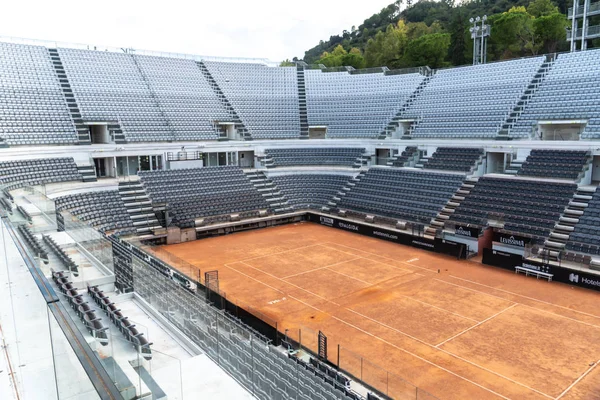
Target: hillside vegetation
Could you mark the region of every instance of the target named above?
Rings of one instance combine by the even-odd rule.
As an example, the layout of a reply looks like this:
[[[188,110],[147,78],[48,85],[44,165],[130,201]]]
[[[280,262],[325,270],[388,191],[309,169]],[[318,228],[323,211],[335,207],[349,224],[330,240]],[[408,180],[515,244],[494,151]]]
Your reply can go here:
[[[564,0],[491,0],[469,1],[457,4],[452,0],[431,1],[423,0],[412,4],[410,0],[398,0],[364,21],[361,25],[352,27],[307,51],[304,56],[304,61],[310,64],[318,63],[330,67],[348,65],[359,68],[386,66],[393,69],[427,65],[434,68],[468,64],[472,62],[473,43],[468,29],[473,25],[468,21],[472,17],[487,15],[491,30],[491,37],[488,41],[487,55],[488,61],[507,59],[568,50],[565,29],[570,26],[566,16],[567,9],[571,3]]]

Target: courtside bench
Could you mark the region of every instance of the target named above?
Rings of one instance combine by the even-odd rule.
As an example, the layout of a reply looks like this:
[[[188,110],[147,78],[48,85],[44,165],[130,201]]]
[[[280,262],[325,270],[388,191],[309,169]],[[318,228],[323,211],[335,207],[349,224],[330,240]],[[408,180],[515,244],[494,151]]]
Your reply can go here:
[[[541,277],[547,279],[548,281],[552,281],[553,275],[553,274],[548,273],[523,267],[521,266],[516,266],[515,269],[515,273],[523,272],[527,276],[531,275],[536,276],[537,280]]]

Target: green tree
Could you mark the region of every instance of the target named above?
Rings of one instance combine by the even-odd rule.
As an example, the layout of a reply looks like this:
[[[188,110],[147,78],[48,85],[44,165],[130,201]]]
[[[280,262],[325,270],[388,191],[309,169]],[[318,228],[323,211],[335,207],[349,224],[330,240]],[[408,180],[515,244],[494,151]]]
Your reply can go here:
[[[439,68],[447,65],[446,61],[448,54],[448,50],[450,46],[450,34],[446,33],[437,33],[433,34],[427,34],[413,40],[408,43],[405,55],[405,62],[406,66],[422,66],[427,65],[433,68]]]
[[[376,34],[374,38],[369,39],[366,46],[364,56],[368,67],[375,67],[381,65],[383,44],[385,39],[385,34],[381,31]]]
[[[550,0],[535,0],[530,2],[527,8],[527,12],[532,16],[536,18],[543,16],[547,16],[552,14],[559,13],[558,7]]]
[[[490,18],[492,29],[490,42],[492,43],[494,50],[497,59],[505,59],[524,56],[536,55],[541,48],[541,44],[537,42],[533,24],[534,18],[526,12],[525,7],[522,6],[518,7],[513,7],[507,12],[495,15]]]
[[[467,41],[469,25],[465,14],[461,11],[457,11],[454,15],[451,22],[449,30],[451,35],[450,54],[450,60],[453,65],[462,65],[467,63],[467,59],[465,55],[467,47]]]
[[[534,19],[533,26],[538,42],[542,44],[544,52],[549,53],[557,52],[560,45],[565,43],[565,28],[569,26],[568,20],[565,15],[556,12],[551,14],[538,17]]]
[[[288,59],[287,59],[283,61],[282,61],[279,66],[282,67],[295,66],[296,64]]]

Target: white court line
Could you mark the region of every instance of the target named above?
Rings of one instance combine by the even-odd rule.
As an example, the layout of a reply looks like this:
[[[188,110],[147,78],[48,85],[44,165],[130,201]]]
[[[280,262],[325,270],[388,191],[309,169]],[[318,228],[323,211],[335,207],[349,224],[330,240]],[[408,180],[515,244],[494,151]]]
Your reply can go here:
[[[487,296],[494,298],[495,298],[511,303],[520,304],[520,303],[510,300],[494,295],[474,289],[460,285],[446,281],[435,278],[434,279],[434,280],[439,282],[458,287],[459,288],[470,291]]]
[[[399,270],[404,271],[411,273],[415,273],[414,271],[396,266],[394,265],[385,263],[377,260],[373,260],[369,258],[363,256],[359,258],[361,258],[383,265],[391,267]],[[337,244],[335,243],[327,242],[323,244],[324,246],[342,253],[350,255],[357,255],[352,253],[351,253],[332,247],[326,245],[329,244]],[[412,264],[408,264],[398,260],[395,260],[381,256],[378,256],[392,261],[401,262],[405,264],[432,272],[433,271]],[[376,255],[362,250],[354,249],[347,246],[343,246],[356,251],[360,251],[367,254],[372,255]],[[339,245],[342,246],[344,245]]]
[[[343,261],[331,264],[321,267],[309,270],[295,274],[289,275],[285,277],[279,278],[283,280],[293,277],[312,272],[320,270],[329,268],[330,267],[342,264],[346,262],[352,261],[362,258],[360,257],[356,257],[356,258]]]
[[[569,386],[558,396],[554,399],[556,400],[560,399],[578,383],[594,369],[600,362],[600,360],[599,360],[595,363],[589,368],[577,379]]]
[[[395,328],[389,326],[379,321],[373,319],[369,317],[363,315],[355,311],[345,308],[373,322],[383,326],[391,330],[401,334],[436,350],[444,353],[452,357],[462,361],[487,372],[491,374],[495,375],[515,384],[537,393],[548,398],[553,399],[553,397],[542,392],[494,371],[477,364],[448,351],[434,346],[428,343],[414,337],[406,333]],[[518,305],[516,303],[511,306]],[[385,341],[383,338],[379,340]],[[408,353],[408,351],[401,349],[404,351]],[[337,319],[336,317],[332,316],[332,317]],[[373,336],[377,337],[377,336],[370,334]]]
[[[374,256],[380,257],[384,259],[392,261],[397,262],[424,270],[434,273],[436,271],[434,271],[430,269],[413,264],[403,261],[394,259],[389,257],[378,255],[380,254],[372,253],[367,251],[354,248],[337,243],[331,242],[326,242],[323,244],[331,244],[341,246],[355,251],[359,251]],[[386,264],[382,263],[382,264],[386,265],[390,264]],[[373,261],[377,261],[375,260],[370,260]]]
[[[518,303],[521,305],[539,312],[545,313],[560,318],[565,319],[581,324],[595,328],[600,329],[600,326],[581,321],[576,319],[565,316],[549,311],[545,310],[525,304],[522,303]]]
[[[395,345],[392,343],[369,332],[364,330],[341,319],[331,315],[332,318],[341,322],[363,333],[372,337],[397,349],[422,361],[428,364],[438,368],[446,372],[472,384],[484,390],[502,398],[506,400],[510,400],[509,398],[498,393],[490,389],[467,378],[456,373],[430,361],[420,356],[400,347]]]
[[[468,317],[459,314],[433,305],[416,299],[409,296],[403,295],[399,295],[413,301],[420,303],[425,305],[445,312],[459,317],[465,319],[475,322],[478,322],[478,320]]]
[[[592,317],[600,320],[600,316],[599,316],[576,310],[566,307],[535,298],[498,288],[462,278],[452,275],[447,275],[453,278],[481,286],[483,286],[495,290],[507,293],[513,295],[529,299],[538,302],[567,310],[573,312]]]
[[[428,364],[438,368],[444,371],[476,386],[482,389],[500,397],[506,400],[510,400],[509,398],[498,393],[488,388],[469,379],[443,367],[407,350],[396,345],[380,337],[362,329],[342,319],[332,315],[299,299],[289,296],[290,297],[318,311],[331,316],[332,318],[357,330],[395,348]],[[349,309],[348,309],[350,311],[354,311]],[[550,396],[545,396],[550,398]]]
[[[321,244],[314,244],[312,245],[304,246],[287,250],[284,251],[267,254],[260,256],[248,258],[236,261],[236,262],[240,262],[253,260],[272,256],[286,253],[290,252],[304,249],[317,246],[321,246]]]
[[[229,268],[238,273],[259,283],[279,292],[287,295],[287,293],[279,289],[267,284],[264,282],[246,274],[234,268],[229,264],[224,264],[225,267]]]
[[[285,284],[293,286],[312,295],[336,305],[337,306],[341,306],[333,301],[319,295],[301,287],[290,282],[282,280],[276,276],[261,270],[250,265],[242,261],[238,262],[241,263],[247,266],[260,272],[270,276],[284,283]]]
[[[519,304],[515,303],[482,321],[466,329],[436,345],[434,347],[438,348],[438,347],[455,338],[471,330],[492,319],[508,310],[513,308]]]
[[[368,282],[365,281],[347,274],[328,268],[330,267],[326,267],[329,271],[345,276],[351,279],[356,280],[363,283],[368,285],[371,286],[375,285],[375,284]]]

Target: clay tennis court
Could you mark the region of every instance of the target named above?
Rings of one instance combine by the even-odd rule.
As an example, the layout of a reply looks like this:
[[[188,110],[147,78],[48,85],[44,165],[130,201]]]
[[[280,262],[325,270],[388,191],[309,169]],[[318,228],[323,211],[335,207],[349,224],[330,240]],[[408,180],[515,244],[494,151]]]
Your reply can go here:
[[[483,265],[391,243],[310,223],[300,223],[161,247],[156,254],[164,259],[170,253],[205,271],[218,269],[220,287],[230,301],[251,306],[277,322],[280,331],[316,350],[316,333],[320,330],[328,336],[328,357],[335,365],[338,361],[338,343],[340,367],[395,398],[415,398],[415,389],[403,379],[441,399],[600,399],[600,294],[540,280]]]

